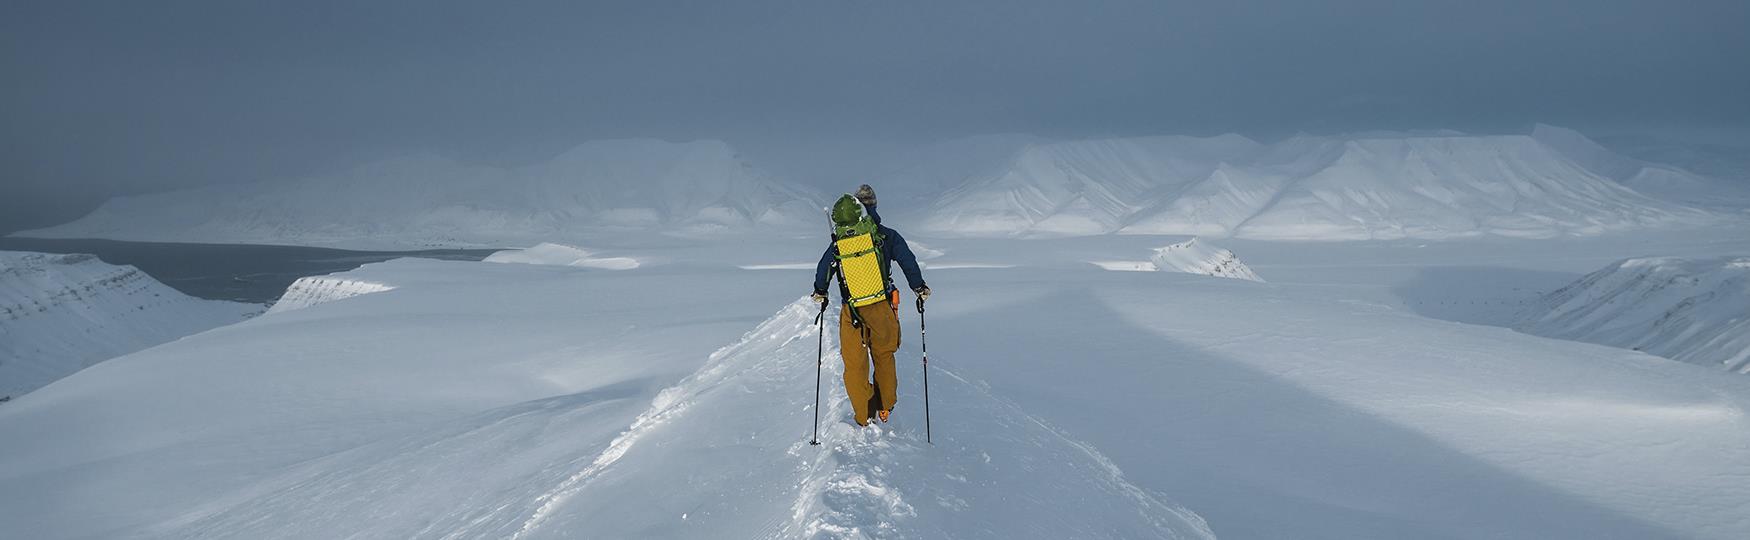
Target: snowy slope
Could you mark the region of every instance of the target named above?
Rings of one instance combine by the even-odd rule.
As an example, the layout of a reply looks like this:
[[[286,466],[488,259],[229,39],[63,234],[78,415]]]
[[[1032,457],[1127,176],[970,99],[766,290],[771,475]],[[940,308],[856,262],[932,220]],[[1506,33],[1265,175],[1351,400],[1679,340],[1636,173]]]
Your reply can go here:
[[[1018,405],[940,368],[934,374],[935,404],[952,430],[936,433],[934,446],[922,441],[918,388],[907,389],[901,408],[913,415],[881,432],[854,433],[843,421],[848,404],[828,391],[820,447],[806,444],[812,410],[814,315],[803,298],[771,314],[770,298],[796,281],[773,271],[693,276],[688,280],[565,266],[450,262],[403,259],[333,276],[358,282],[393,283],[397,288],[282,312],[107,363],[78,378],[0,409],[0,429],[41,435],[0,446],[0,520],[27,537],[511,537],[1005,537],[1208,538],[1197,516],[1132,483],[1099,452],[1025,413]],[[662,286],[689,294],[717,290],[725,308],[701,310],[693,294],[648,295]]]
[[[1750,257],[1727,257],[1712,259],[1646,258],[1625,260],[1592,273],[1570,285],[1546,295],[1538,306],[1524,315],[1517,328],[1528,333],[1635,349],[1677,360],[1740,373],[1750,373]]]
[[[0,396],[18,396],[102,361],[243,319],[261,311],[258,305],[196,299],[165,286],[133,267],[108,265],[91,255],[64,255],[0,251]]]
[[[956,235],[1182,234],[1284,240],[1346,240],[1480,236],[1549,237],[1709,222],[1712,216],[1693,209],[1641,195],[1586,165],[1605,168],[1607,154],[1571,156],[1558,147],[1574,141],[1545,130],[1536,135],[1470,136],[1445,134],[1415,135],[1297,136],[1265,147],[1234,136],[1207,139],[1159,138],[1083,141],[1037,146],[1018,156],[1005,171],[971,181],[942,198],[922,225],[926,230]],[[1679,172],[1649,167],[1622,181]]]
[[[1613,151],[1574,130],[1539,124],[1532,130],[1531,137],[1556,150],[1597,174],[1616,181],[1644,194],[1705,208],[1720,208],[1728,210],[1742,210],[1750,200],[1750,191],[1741,184],[1693,172],[1685,166],[1680,156],[1661,156],[1667,159],[1677,159],[1670,162],[1655,162],[1624,155]],[[1736,175],[1727,169],[1720,172],[1729,175]]]
[[[279,313],[362,295],[393,290],[396,286],[358,278],[328,275],[303,277],[293,282],[281,296],[270,308],[268,313]]]
[[[799,299],[727,347],[714,352],[699,371],[657,394],[628,426],[607,441],[540,437],[534,430],[599,432],[587,416],[558,404],[519,405],[430,434],[375,444],[274,481],[280,488],[254,495],[227,511],[195,521],[174,534],[196,536],[329,536],[342,532],[372,536],[437,536],[512,538],[589,537],[636,538],[728,537],[733,538],[946,538],[1030,536],[1137,538],[1211,538],[1200,518],[1126,482],[1119,471],[1095,451],[947,372],[936,372],[936,392],[955,395],[957,427],[928,446],[917,429],[857,431],[842,419],[850,409],[840,392],[827,394],[825,446],[813,447],[797,433],[812,417],[809,373],[816,333],[810,304]],[[499,464],[490,475],[464,475],[417,505],[380,500],[356,489],[359,482],[414,491],[431,481],[423,471],[450,469],[460,461],[498,461],[506,454],[560,455],[556,466],[537,463]],[[1051,497],[1013,497],[1019,493],[1051,493]],[[313,501],[288,507],[287,500]]]
[[[230,185],[114,199],[78,221],[50,228],[24,232],[21,236],[389,248],[521,244],[603,231],[654,231],[696,233],[762,226],[784,227],[813,222],[817,204],[809,193],[766,177],[740,158],[728,145],[715,141],[679,143],[642,139],[587,142],[542,164],[512,169],[472,166],[430,155],[385,160],[333,175],[291,181]]]
[[[770,260],[819,246],[732,246],[692,253],[690,262],[619,271],[559,265],[396,260],[332,276],[396,287],[264,316],[107,362],[0,408],[0,433],[35,434],[0,446],[0,521],[21,537],[278,538],[376,537],[1195,538],[1214,534],[1234,538],[1736,538],[1750,536],[1750,493],[1740,480],[1750,473],[1750,381],[1626,350],[1428,319],[1379,303],[1339,296],[1347,287],[1270,285],[1167,273],[1106,272],[1052,252],[943,240],[930,243],[944,252],[1015,267],[929,270],[932,445],[922,441],[917,315],[902,311],[901,394],[895,421],[879,431],[854,431],[846,424],[831,333],[818,339],[807,303],[793,300],[810,270],[736,270],[739,257]],[[816,342],[826,349],[820,447],[809,446]]]

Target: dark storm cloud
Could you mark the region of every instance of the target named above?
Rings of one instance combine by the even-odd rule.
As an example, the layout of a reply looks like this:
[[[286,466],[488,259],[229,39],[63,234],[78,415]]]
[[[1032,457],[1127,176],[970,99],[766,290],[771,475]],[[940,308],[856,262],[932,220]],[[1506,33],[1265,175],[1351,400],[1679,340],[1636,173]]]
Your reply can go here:
[[[0,231],[29,221],[25,208],[55,218],[114,193],[308,174],[389,153],[430,150],[482,160],[534,159],[584,139],[610,137],[721,138],[775,155],[794,142],[928,139],[1004,130],[1070,135],[1238,131],[1251,133],[1414,127],[1493,129],[1529,123],[1727,125],[1750,124],[1750,47],[1748,2],[1310,1],[1143,2],[802,0],[782,2],[113,2],[8,2],[0,7],[0,213]]]

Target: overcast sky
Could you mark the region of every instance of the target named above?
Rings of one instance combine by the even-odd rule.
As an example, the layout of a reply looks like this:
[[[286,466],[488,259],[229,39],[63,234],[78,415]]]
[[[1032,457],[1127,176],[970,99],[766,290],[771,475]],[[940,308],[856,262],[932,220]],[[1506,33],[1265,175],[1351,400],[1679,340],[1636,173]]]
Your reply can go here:
[[[218,182],[288,179],[387,155],[425,150],[501,164],[542,158],[587,139],[637,136],[726,139],[775,171],[822,177],[824,163],[857,161],[858,149],[992,132],[1031,132],[1057,136],[1239,132],[1264,137],[1297,131],[1446,127],[1482,131],[1509,131],[1537,121],[1575,126],[1739,128],[1750,123],[1750,1],[1716,1],[1089,1],[814,0],[661,2],[108,2],[11,0],[0,9],[0,231],[70,220],[110,195]]]

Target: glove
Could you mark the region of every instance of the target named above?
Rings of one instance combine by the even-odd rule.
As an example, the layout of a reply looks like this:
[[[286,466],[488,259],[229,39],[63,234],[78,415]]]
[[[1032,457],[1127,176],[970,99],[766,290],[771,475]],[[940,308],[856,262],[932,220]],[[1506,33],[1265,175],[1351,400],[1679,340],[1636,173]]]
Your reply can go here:
[[[920,301],[927,300],[931,293],[930,288],[926,285],[912,289]]]
[[[863,206],[876,206],[876,196],[871,186],[867,184],[862,184],[854,194],[854,196]]]
[[[828,298],[825,292],[820,291],[816,291],[811,293],[810,297],[812,301],[823,306],[828,302]]]

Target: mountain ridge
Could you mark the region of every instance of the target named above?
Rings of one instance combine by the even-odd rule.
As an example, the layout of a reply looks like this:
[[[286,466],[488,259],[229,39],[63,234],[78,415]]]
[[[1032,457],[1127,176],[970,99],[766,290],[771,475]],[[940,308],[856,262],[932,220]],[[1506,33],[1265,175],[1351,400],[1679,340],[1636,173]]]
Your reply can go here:
[[[1099,139],[1028,146],[1000,172],[971,180],[944,195],[921,220],[926,231],[963,236],[1070,236],[1113,233],[1223,236],[1280,240],[1434,239],[1477,236],[1548,237],[1597,234],[1639,228],[1704,224],[1714,217],[1707,212],[1647,196],[1594,169],[1606,169],[1608,152],[1572,130],[1540,126],[1533,134],[1471,135],[1445,133],[1332,136],[1297,135],[1269,145],[1236,136]],[[1582,154],[1590,147],[1604,154],[1572,158],[1562,149]]]
[[[94,237],[111,239],[397,248],[441,246],[522,245],[594,231],[699,234],[762,227],[793,227],[811,218],[817,197],[808,190],[772,179],[741,158],[727,143],[709,140],[675,143],[652,139],[621,139],[587,142],[538,164],[509,168],[472,165],[427,152],[377,160],[344,171],[285,182],[254,182],[110,199],[98,209],[74,222],[15,234],[38,237]]]

